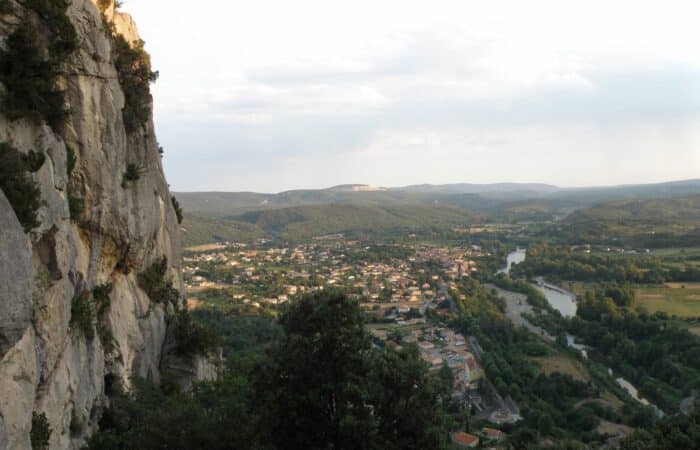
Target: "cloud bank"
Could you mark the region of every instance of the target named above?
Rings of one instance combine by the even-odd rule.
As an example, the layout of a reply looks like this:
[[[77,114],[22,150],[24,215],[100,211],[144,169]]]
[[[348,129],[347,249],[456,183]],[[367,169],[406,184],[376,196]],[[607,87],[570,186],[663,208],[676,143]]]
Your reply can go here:
[[[421,183],[523,181],[542,181],[566,186],[647,182],[696,177],[700,171],[700,53],[695,49],[700,33],[693,20],[697,7],[691,2],[672,2],[652,6],[639,2],[583,2],[578,7],[554,1],[514,2],[433,1],[429,2],[293,2],[262,1],[236,5],[204,0],[194,5],[183,0],[130,0],[125,6],[136,18],[161,76],[154,89],[158,135],[166,149],[165,166],[170,181],[176,190],[241,190],[274,191],[304,187],[323,187],[343,183],[366,183],[387,186]]]

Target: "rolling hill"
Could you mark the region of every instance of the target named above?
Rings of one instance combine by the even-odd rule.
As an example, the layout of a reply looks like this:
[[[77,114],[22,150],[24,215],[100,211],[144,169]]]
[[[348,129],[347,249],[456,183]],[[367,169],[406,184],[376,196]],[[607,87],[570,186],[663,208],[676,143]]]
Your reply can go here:
[[[447,227],[462,226],[475,221],[479,218],[464,210],[450,207],[421,204],[376,206],[339,204],[311,205],[271,210],[250,212],[230,218],[233,220],[253,225],[269,234],[292,239],[300,239],[335,233],[378,233],[399,230],[418,230],[434,227]]]
[[[638,200],[621,200],[600,204],[593,207],[579,210],[567,218],[566,222],[570,224],[582,224],[609,223],[628,226],[649,225],[664,225],[671,224],[700,226],[700,195],[684,197]]]
[[[277,194],[246,192],[211,192],[177,193],[177,197],[186,214],[184,228],[185,244],[190,245],[210,242],[214,240],[241,240],[267,235],[301,238],[333,233],[366,232],[459,226],[464,224],[487,221],[496,222],[550,221],[568,217],[564,223],[572,229],[610,231],[611,224],[626,222],[650,223],[662,216],[673,222],[691,223],[697,219],[698,204],[695,196],[700,196],[700,179],[656,184],[564,189],[549,185],[505,183],[488,185],[469,184],[408,186],[401,188],[376,188],[365,185],[341,185],[326,189],[285,191]]]

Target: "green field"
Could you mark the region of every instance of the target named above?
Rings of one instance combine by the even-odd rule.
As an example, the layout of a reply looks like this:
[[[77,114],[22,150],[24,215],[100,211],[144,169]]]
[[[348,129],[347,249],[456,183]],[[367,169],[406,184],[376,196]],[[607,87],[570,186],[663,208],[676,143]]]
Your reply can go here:
[[[637,305],[641,306],[651,312],[661,311],[671,315],[675,315],[679,317],[700,317],[700,283],[675,283],[665,286],[641,287],[636,290],[637,296]]]
[[[653,255],[663,257],[673,257],[677,256],[686,257],[691,257],[700,256],[700,247],[684,247],[680,248],[668,248],[654,249],[652,252]]]

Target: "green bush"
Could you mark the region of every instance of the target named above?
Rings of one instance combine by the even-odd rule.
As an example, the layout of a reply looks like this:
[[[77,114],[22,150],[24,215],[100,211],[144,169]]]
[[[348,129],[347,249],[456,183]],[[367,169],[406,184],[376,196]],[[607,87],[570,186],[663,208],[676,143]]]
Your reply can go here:
[[[139,285],[147,294],[151,301],[162,304],[166,304],[170,303],[177,304],[180,294],[178,290],[174,288],[171,281],[166,279],[166,274],[168,266],[167,258],[165,256],[155,262],[148,268],[138,275],[137,279]]]
[[[73,189],[69,188],[67,192],[67,197],[69,208],[69,212],[71,220],[76,222],[80,220],[81,217],[84,210],[83,198],[78,196],[73,193]]]
[[[198,355],[214,354],[222,345],[222,341],[219,335],[214,332],[213,329],[196,321],[186,310],[178,311],[173,327],[173,330],[176,342],[176,353],[181,356],[188,358]]]
[[[40,187],[30,178],[29,173],[40,168],[44,160],[43,154],[34,152],[24,155],[7,143],[0,143],[0,187],[13,208],[18,219],[27,233],[40,225],[37,213],[42,204]]]
[[[112,283],[108,283],[95,286],[92,291],[93,298],[97,306],[97,313],[99,317],[109,308],[110,304],[110,295],[112,291],[113,287]]]
[[[30,438],[32,450],[45,450],[49,448],[49,441],[52,431],[45,414],[43,413],[39,414],[33,411],[32,416],[32,426],[30,434]]]
[[[26,0],[25,3],[27,7],[33,10],[45,23],[52,35],[50,40],[49,49],[51,62],[55,66],[61,63],[64,58],[68,56],[76,50],[78,44],[76,31],[66,14],[69,3],[61,0]]]
[[[77,160],[74,149],[68,145],[66,145],[66,161],[67,175],[70,177],[74,169],[77,162]]]
[[[144,42],[140,41],[134,48],[120,35],[114,35],[114,61],[120,84],[125,96],[125,105],[122,111],[124,124],[127,132],[132,132],[143,126],[150,119],[152,98],[150,91],[150,83],[157,81],[158,73],[151,70],[150,56],[144,51]]]
[[[67,197],[69,208],[70,218],[74,221],[79,221],[84,210],[84,205],[83,198],[76,194],[70,179],[67,190]],[[77,163],[75,152],[70,146],[66,145],[66,166],[67,176],[70,178],[74,170]]]
[[[179,224],[181,224],[183,220],[183,211],[176,197],[172,196],[171,198],[174,209],[177,217],[178,223]]]
[[[83,332],[86,337],[90,339],[94,338],[95,334],[94,325],[95,313],[92,305],[90,301],[90,291],[83,291],[73,297],[71,308],[71,315],[70,324],[72,329],[77,329]]]
[[[105,324],[99,321],[96,327],[98,336],[103,347],[106,353],[110,353],[115,349],[114,337],[111,329]]]
[[[0,51],[0,81],[5,85],[6,91],[1,101],[3,112],[10,120],[26,118],[35,122],[46,121],[54,130],[62,125],[69,114],[65,107],[64,92],[57,87],[56,78],[60,65],[77,47],[77,36],[74,28],[66,14],[67,3],[63,1],[45,0],[27,0],[25,5],[36,13],[46,26],[50,34],[46,48],[31,18],[25,17],[22,22],[6,40],[6,49]]]
[[[69,429],[71,433],[71,436],[76,437],[80,435],[84,429],[85,425],[83,418],[78,414],[74,410],[71,420],[70,424]]]
[[[122,188],[126,188],[130,182],[134,182],[140,180],[141,172],[137,166],[133,163],[127,164],[125,172],[123,176],[122,184]]]

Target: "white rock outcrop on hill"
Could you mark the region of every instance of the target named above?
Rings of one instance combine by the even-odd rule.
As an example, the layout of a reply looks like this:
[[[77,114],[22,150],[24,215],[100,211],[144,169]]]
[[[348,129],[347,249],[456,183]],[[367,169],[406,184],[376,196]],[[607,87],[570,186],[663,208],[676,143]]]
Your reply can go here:
[[[0,190],[0,415],[0,449],[28,450],[32,412],[45,413],[51,428],[50,449],[77,449],[94,429],[109,399],[104,385],[119,382],[128,387],[133,375],[160,380],[169,306],[152,303],[137,283],[137,274],[164,255],[168,260],[168,275],[181,290],[179,227],[162,167],[152,120],[133,133],[126,132],[122,116],[124,97],[112,59],[112,43],[94,0],[69,0],[68,15],[78,34],[78,49],[61,66],[61,80],[71,112],[64,131],[59,135],[50,128],[23,119],[11,122],[0,112],[0,142],[7,142],[22,152],[34,150],[45,152],[47,160],[33,178],[40,186],[43,205],[39,212],[41,226],[25,234],[7,200]],[[98,332],[91,338],[70,326],[72,298],[104,283],[113,283],[109,307],[101,321],[114,337],[111,347],[102,341]],[[139,39],[131,17],[114,11],[112,4],[104,16],[114,24],[114,29],[132,43]],[[4,43],[25,12],[24,2],[10,0],[14,12],[0,19],[0,46]],[[85,203],[79,223],[71,221],[68,200],[69,182]],[[139,167],[141,178],[124,189],[121,181],[128,163]],[[67,175],[68,146],[75,152],[76,164],[71,176]],[[201,370],[202,361],[197,361],[192,373]]]

